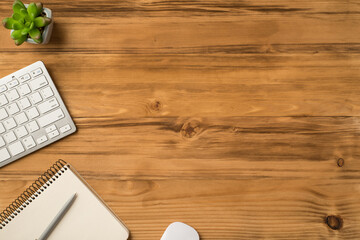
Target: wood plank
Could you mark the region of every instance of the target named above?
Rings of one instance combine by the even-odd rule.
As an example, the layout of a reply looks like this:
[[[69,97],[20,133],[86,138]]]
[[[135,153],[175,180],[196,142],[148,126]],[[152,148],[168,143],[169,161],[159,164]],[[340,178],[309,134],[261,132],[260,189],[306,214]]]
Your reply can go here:
[[[123,118],[168,116],[221,117],[234,116],[360,116],[360,99],[357,93],[359,86],[360,62],[358,53],[345,53],[341,54],[329,53],[309,54],[305,52],[294,54],[278,53],[267,56],[256,54],[237,54],[229,56],[225,54],[215,54],[211,56],[193,55],[180,56],[163,54],[159,55],[87,54],[77,54],[31,53],[21,54],[24,58],[24,63],[18,64],[18,55],[6,53],[0,56],[0,71],[4,76],[40,59],[44,61],[74,117],[104,117]],[[159,103],[159,109],[152,109],[155,103]]]
[[[148,19],[139,19],[135,22],[131,22],[127,19],[122,22],[114,23],[118,18],[95,19],[80,18],[76,20],[59,17],[54,25],[53,37],[51,43],[45,46],[36,47],[29,45],[14,49],[13,42],[7,34],[1,34],[0,38],[4,51],[62,51],[83,52],[90,51],[116,53],[126,51],[130,53],[154,52],[158,51],[182,53],[183,49],[188,52],[193,48],[200,48],[205,53],[215,47],[227,49],[232,46],[262,45],[268,51],[272,51],[272,45],[288,43],[293,45],[314,44],[330,45],[339,43],[348,44],[358,44],[360,38],[352,32],[359,30],[340,18],[330,21],[323,19],[318,20],[299,18],[290,19],[283,16],[279,19],[273,21],[267,21],[265,16],[261,19],[253,19],[243,16],[236,19],[231,18],[227,19],[211,20],[205,19],[183,20],[179,22],[179,18],[149,21]],[[356,24],[360,22],[356,19],[351,19]],[[114,31],[122,34],[114,36]],[[95,31],[92,29],[100,29]]]
[[[292,179],[325,179],[332,178],[341,179],[346,178],[352,180],[360,178],[360,163],[356,160],[360,157],[358,117],[235,117],[222,119],[216,118],[149,118],[141,119],[77,118],[78,133],[23,159],[1,169],[0,179],[19,179],[40,174],[39,166],[49,165],[58,158],[63,158],[73,164],[82,175],[100,178],[133,179],[254,179],[262,178],[287,180]],[[340,157],[346,161],[342,168],[337,167],[337,161]]]
[[[354,193],[359,191],[358,187],[347,179],[299,180],[271,180],[266,179],[252,180],[157,180],[153,181],[147,180],[141,181],[91,178],[87,177],[88,181],[116,213],[120,217],[126,220],[126,224],[132,231],[132,239],[159,239],[168,224],[173,221],[183,221],[195,227],[200,233],[202,239],[308,239],[355,239],[360,233],[359,209],[360,205],[358,198]],[[32,182],[14,179],[0,185],[0,190],[4,195],[5,201],[11,201],[14,194]],[[340,215],[343,219],[343,228],[338,232],[329,229],[323,220],[330,214]]]
[[[185,48],[195,48],[200,46],[205,50],[212,47],[227,47],[237,45],[251,45],[255,44],[266,45],[279,44],[283,43],[290,44],[331,44],[336,43],[355,44],[359,43],[359,35],[353,33],[358,31],[359,15],[360,6],[356,3],[339,1],[330,2],[296,1],[292,3],[280,1],[270,3],[247,1],[242,2],[232,1],[225,3],[221,1],[136,1],[125,1],[119,2],[110,1],[75,3],[64,1],[54,1],[46,4],[55,11],[55,23],[52,43],[46,46],[36,47],[29,45],[14,49],[12,41],[5,33],[0,35],[3,50],[10,51],[32,51],[40,49],[48,51],[104,51],[113,52],[126,50],[132,52],[174,49],[178,52]],[[5,1],[0,6],[0,17],[5,17],[11,14],[9,10],[9,1]]]

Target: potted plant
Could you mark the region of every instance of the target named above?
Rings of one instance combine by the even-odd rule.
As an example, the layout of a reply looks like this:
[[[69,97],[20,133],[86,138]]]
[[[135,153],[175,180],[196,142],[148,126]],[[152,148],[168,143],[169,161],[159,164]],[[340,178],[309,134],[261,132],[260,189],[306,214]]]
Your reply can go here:
[[[42,3],[38,3],[24,4],[19,0],[15,0],[13,4],[13,13],[11,18],[5,18],[2,22],[5,28],[12,30],[10,34],[12,39],[14,39],[16,45],[20,45],[25,41],[30,43],[37,44],[45,44],[49,42],[51,35],[53,24],[52,18],[52,14],[51,10],[47,8],[43,8]]]

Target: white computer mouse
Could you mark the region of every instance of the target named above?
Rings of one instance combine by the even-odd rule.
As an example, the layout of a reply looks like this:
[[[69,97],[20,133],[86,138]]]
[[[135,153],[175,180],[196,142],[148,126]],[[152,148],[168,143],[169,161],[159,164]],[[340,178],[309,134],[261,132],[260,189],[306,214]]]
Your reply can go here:
[[[160,240],[198,240],[200,239],[198,234],[196,230],[188,225],[185,224],[180,222],[174,222],[169,225],[164,234]]]

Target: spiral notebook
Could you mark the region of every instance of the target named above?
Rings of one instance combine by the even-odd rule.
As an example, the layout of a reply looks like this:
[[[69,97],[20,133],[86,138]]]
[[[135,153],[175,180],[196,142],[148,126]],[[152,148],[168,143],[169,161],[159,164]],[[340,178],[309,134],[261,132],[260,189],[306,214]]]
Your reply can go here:
[[[48,240],[83,240],[97,240],[101,239],[112,240],[128,240],[129,232],[125,226],[121,221],[106,205],[100,198],[72,167],[64,161],[60,160],[48,170],[7,208],[0,215],[0,239],[13,240],[32,240],[37,239],[63,206],[67,199],[76,192],[77,196],[72,205],[64,216],[51,233]]]

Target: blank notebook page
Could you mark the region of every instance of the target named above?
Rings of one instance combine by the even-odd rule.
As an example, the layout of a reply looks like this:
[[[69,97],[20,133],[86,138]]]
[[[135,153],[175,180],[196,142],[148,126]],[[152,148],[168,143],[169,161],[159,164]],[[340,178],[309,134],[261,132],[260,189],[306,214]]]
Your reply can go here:
[[[70,240],[74,239],[79,240],[83,239],[90,240],[97,240],[101,239],[112,240],[127,240],[129,233],[123,224],[88,186],[80,179],[76,173],[71,170],[68,164],[61,175],[25,208],[12,219],[4,228],[0,230],[0,239],[13,240],[22,240],[27,239],[34,240],[38,238],[71,196],[77,192],[77,197],[67,212],[50,235],[48,240]]]

